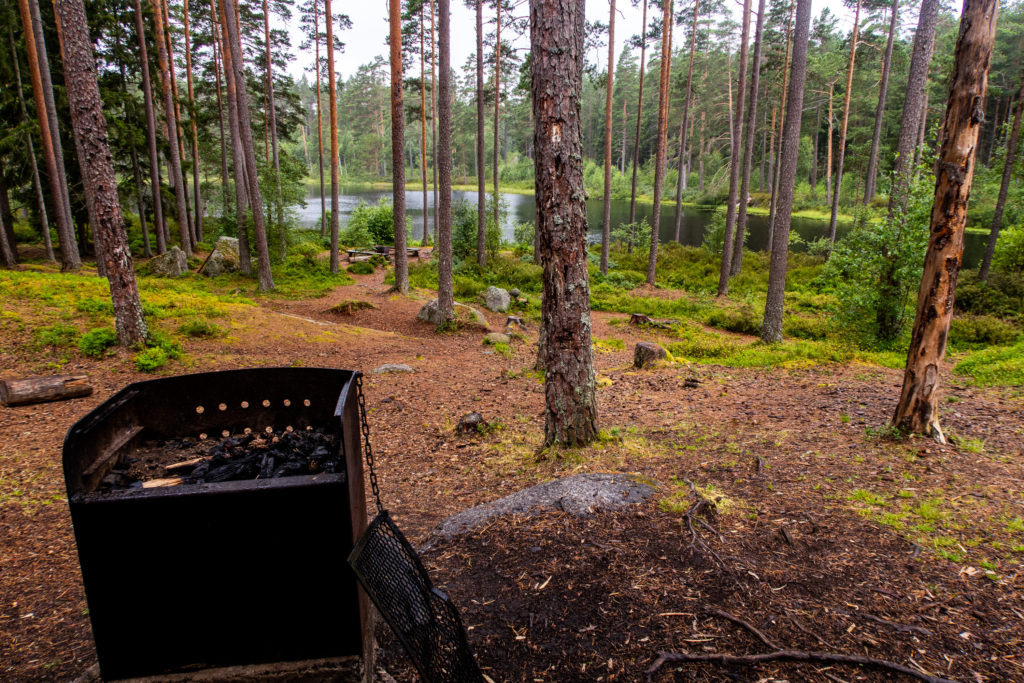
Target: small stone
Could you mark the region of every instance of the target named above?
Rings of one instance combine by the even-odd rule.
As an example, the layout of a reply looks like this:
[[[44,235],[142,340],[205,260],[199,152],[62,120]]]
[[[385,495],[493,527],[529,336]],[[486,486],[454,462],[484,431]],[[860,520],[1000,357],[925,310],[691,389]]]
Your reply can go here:
[[[462,416],[457,426],[456,431],[461,434],[474,433],[478,433],[487,427],[487,424],[480,413],[474,412]]]
[[[411,366],[404,364],[385,364],[376,368],[371,372],[374,374],[401,373],[411,373],[415,371]]]
[[[506,290],[494,286],[490,286],[485,290],[484,297],[485,306],[490,310],[496,312],[504,312],[508,310],[511,302],[510,293]]]
[[[501,344],[509,344],[511,341],[511,337],[507,334],[494,332],[496,333],[490,333],[485,336],[483,342],[486,344],[494,345]]]
[[[521,291],[518,288],[514,288],[509,291],[510,296],[514,299],[519,299],[517,298],[521,295]]]
[[[180,277],[189,271],[186,255],[176,246],[172,246],[165,253],[154,257],[150,262],[150,267],[154,274],[170,277]]]
[[[634,367],[640,369],[644,368],[668,357],[665,349],[659,345],[651,342],[640,342],[635,345],[634,360]]]

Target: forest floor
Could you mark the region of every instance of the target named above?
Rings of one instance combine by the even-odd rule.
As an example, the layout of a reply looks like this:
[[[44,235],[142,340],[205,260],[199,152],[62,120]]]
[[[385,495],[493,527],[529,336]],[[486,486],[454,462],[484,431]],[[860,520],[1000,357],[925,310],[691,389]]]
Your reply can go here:
[[[533,371],[536,325],[506,353],[482,344],[478,329],[439,334],[415,315],[432,292],[392,295],[377,272],[314,299],[244,301],[224,292],[214,313],[223,335],[185,341],[186,358],[161,370],[167,374],[258,366],[320,366],[362,370],[382,494],[399,525],[417,543],[450,514],[553,478],[586,472],[630,472],[657,486],[653,500],[636,507],[576,519],[555,511],[528,518],[506,518],[437,546],[423,557],[435,581],[458,605],[482,669],[494,681],[642,680],[661,652],[745,654],[790,648],[879,658],[961,681],[1024,681],[1024,400],[1020,388],[981,387],[948,372],[943,378],[942,424],[958,446],[895,437],[885,428],[898,396],[901,372],[873,365],[801,363],[762,369],[671,363],[638,372],[632,368],[633,345],[640,341],[663,341],[658,331],[627,326],[628,311],[594,313],[601,439],[588,448],[542,451],[544,383]],[[46,302],[4,301],[0,329],[0,376],[9,377],[60,371],[88,374],[96,392],[85,399],[0,409],[0,601],[0,679],[71,679],[96,661],[59,461],[66,429],[127,383],[152,377],[136,371],[126,350],[98,359],[33,343],[30,328],[56,315]],[[655,680],[827,681],[896,680],[897,675],[848,665],[782,662],[749,667],[670,663],[653,675]],[[391,637],[381,628],[382,663],[398,680],[416,679]],[[492,425],[485,433],[468,438],[453,430],[461,415],[475,411]],[[373,375],[369,372],[383,363],[408,363],[414,373]],[[349,316],[330,311],[332,305],[355,300],[374,305]],[[702,496],[712,502],[697,521],[686,514]],[[486,313],[492,329],[501,330],[505,315]],[[722,613],[759,628],[766,642]]]

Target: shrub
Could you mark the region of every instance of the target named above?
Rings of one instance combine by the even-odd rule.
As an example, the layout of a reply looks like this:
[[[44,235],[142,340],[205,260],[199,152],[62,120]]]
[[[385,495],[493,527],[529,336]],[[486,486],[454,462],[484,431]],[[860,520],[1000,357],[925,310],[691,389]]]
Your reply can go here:
[[[61,323],[51,325],[35,329],[33,332],[34,341],[37,348],[42,348],[46,347],[57,348],[71,346],[79,336],[80,331],[76,326]]]
[[[610,241],[614,243],[627,244],[631,243],[638,249],[650,247],[651,227],[646,218],[642,217],[638,223],[622,223],[618,227],[611,230]]]
[[[361,262],[356,262],[349,265],[346,269],[349,272],[354,274],[365,275],[373,274],[375,271],[375,267],[369,262],[363,261]]]
[[[168,360],[168,356],[162,348],[157,347],[148,348],[138,353],[134,358],[134,362],[136,369],[142,372],[153,372],[167,364]]]
[[[977,314],[988,314],[1003,318],[1021,317],[1024,312],[1024,278],[1020,274],[991,271],[987,283],[980,282],[977,278],[977,273],[973,271],[961,271],[957,284],[955,302],[955,306],[958,311]]]
[[[713,327],[739,333],[753,335],[760,335],[762,328],[762,317],[758,315],[752,306],[745,304],[737,308],[716,308],[711,310],[707,316],[706,323]]]
[[[1008,273],[1019,273],[1024,272],[1024,223],[1016,226],[1009,227],[1003,230],[998,238],[993,264],[996,269]]]
[[[216,336],[221,333],[221,328],[204,320],[199,319],[195,319],[186,322],[178,328],[178,332],[183,335],[192,338],[211,338]]]
[[[726,212],[726,207],[720,206],[714,210],[710,224],[702,240],[702,247],[711,254],[720,256],[723,251],[725,234]]]
[[[349,220],[339,238],[341,242],[347,245],[365,247],[380,244],[394,244],[393,207],[389,199],[381,198],[376,207],[362,202],[353,210]],[[406,235],[411,234],[412,226],[411,220],[407,215],[406,220]]]
[[[996,317],[988,315],[974,315],[968,314],[955,317],[952,321],[948,339],[951,346],[957,348],[977,348],[1009,344],[1014,342],[1020,337],[1020,331],[1014,326]]]
[[[783,335],[804,339],[821,340],[827,336],[828,326],[828,321],[814,317],[807,317],[793,315],[784,317],[783,326]]]
[[[86,356],[97,358],[104,356],[109,348],[117,344],[117,336],[114,328],[104,327],[91,330],[81,337],[78,343],[79,350]]]
[[[475,259],[477,250],[478,226],[478,214],[477,207],[463,200],[455,204],[452,211],[452,243],[453,255],[456,260],[466,260]],[[500,225],[495,223],[493,212],[493,198],[488,198],[485,222],[485,251],[489,258],[496,255],[501,245],[501,230]],[[499,206],[499,223],[503,224],[508,211],[507,204],[501,199]]]
[[[150,348],[157,348],[163,351],[167,358],[174,360],[180,360],[183,356],[183,351],[181,345],[172,339],[165,333],[152,329],[145,345]]]

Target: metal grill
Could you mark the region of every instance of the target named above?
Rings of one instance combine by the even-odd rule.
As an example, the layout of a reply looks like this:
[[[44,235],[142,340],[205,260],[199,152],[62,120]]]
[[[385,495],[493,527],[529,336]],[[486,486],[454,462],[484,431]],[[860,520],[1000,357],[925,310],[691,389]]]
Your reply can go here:
[[[476,683],[484,680],[469,645],[458,611],[445,594],[434,587],[416,552],[384,510],[380,512],[356,544],[349,558],[349,562],[364,589],[393,631],[423,679],[429,683]]]

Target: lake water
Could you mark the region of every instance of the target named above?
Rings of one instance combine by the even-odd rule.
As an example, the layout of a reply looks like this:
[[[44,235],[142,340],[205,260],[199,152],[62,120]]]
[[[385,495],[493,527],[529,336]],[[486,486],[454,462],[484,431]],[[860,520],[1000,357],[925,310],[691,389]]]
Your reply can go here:
[[[502,197],[509,209],[502,235],[507,241],[512,239],[514,226],[520,222],[535,222],[536,208],[533,195],[503,193]],[[684,245],[700,246],[712,219],[712,211],[684,205],[680,241]],[[341,188],[339,192],[339,223],[343,227],[360,202],[375,204],[382,198],[391,199],[391,189],[375,190]],[[764,215],[749,215],[748,222],[747,248],[757,251],[766,250],[768,241],[768,217]],[[413,224],[413,238],[420,239],[423,228],[423,191],[406,190],[406,211]],[[794,217],[791,228],[805,240],[813,240],[827,235],[828,221]],[[316,228],[320,217],[320,196],[312,193],[305,205],[294,207],[301,227]],[[984,254],[985,235],[967,233],[963,263],[965,267],[975,267]],[[589,231],[592,240],[600,241],[603,215],[602,199],[587,200],[587,212]],[[675,205],[663,205],[659,229],[660,241],[664,243],[675,239]],[[629,200],[613,200],[611,210],[612,226],[629,223]],[[476,191],[452,191],[453,203],[463,200],[475,205],[477,200]],[[645,217],[649,223],[652,217],[652,204],[639,202],[636,207],[637,221]],[[850,229],[848,224],[840,222],[837,229],[837,237],[841,237]],[[428,191],[428,206],[433,210],[433,193]],[[433,213],[431,213],[431,231],[433,231]],[[331,210],[329,197],[326,209]]]

